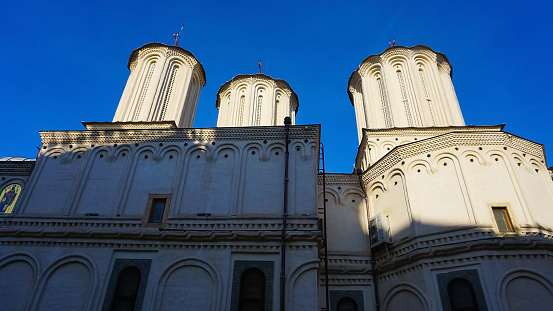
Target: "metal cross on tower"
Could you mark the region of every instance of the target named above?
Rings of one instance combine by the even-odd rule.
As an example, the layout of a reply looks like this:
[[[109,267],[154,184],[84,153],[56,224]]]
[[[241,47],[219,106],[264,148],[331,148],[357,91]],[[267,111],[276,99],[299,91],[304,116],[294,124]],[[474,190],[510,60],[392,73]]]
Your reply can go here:
[[[175,42],[175,46],[179,46],[179,41],[181,34],[183,30],[184,24],[182,24],[181,28],[179,33],[173,33],[173,35]]]
[[[259,59],[258,62],[258,69],[260,74],[264,73],[262,72],[266,70],[267,65],[263,65],[261,59]]]

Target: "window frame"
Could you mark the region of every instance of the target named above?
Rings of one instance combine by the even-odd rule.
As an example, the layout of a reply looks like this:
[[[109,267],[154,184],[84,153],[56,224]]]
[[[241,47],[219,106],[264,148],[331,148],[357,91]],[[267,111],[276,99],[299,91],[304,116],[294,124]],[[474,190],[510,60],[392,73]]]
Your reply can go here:
[[[274,261],[261,261],[239,260],[235,260],[233,264],[232,281],[231,298],[230,311],[239,311],[239,303],[242,274],[251,268],[255,268],[261,271],[265,276],[265,310],[273,310],[273,296],[274,274]]]
[[[506,203],[499,203],[495,204],[488,204],[494,230],[497,235],[505,236],[503,235],[513,235],[518,234],[518,227],[516,226],[516,222],[510,204]],[[510,226],[511,231],[501,231],[498,225],[498,223],[494,213],[495,210],[502,210],[507,221],[507,225]]]
[[[149,194],[144,215],[143,215],[141,223],[142,227],[155,228],[161,228],[165,227],[167,221],[168,215],[169,210],[171,206],[172,196],[171,194]],[[155,213],[155,207],[153,203],[159,199],[165,199],[165,205],[162,217],[160,222],[152,222],[153,213]]]
[[[111,273],[109,276],[109,281],[105,291],[104,302],[101,309],[103,311],[110,311],[114,300],[118,282],[121,274],[126,268],[133,267],[137,268],[140,271],[141,275],[137,296],[135,302],[135,310],[140,310],[142,309],[146,291],[152,259],[137,259],[117,258],[113,263],[111,269]]]

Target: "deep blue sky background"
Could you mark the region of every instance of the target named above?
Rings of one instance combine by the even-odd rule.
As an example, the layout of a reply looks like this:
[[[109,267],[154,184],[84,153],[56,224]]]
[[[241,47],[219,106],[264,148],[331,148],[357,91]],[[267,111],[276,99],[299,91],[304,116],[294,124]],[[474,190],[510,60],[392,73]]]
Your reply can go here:
[[[453,81],[466,124],[483,125],[507,123],[506,131],[546,145],[547,154],[553,154],[553,138],[551,134],[553,75],[553,1],[389,1],[177,1],[9,1],[3,4],[0,13],[0,33],[2,38],[0,84],[0,132],[0,156],[21,156],[34,158],[40,145],[39,130],[82,130],[81,121],[111,121],[129,74],[126,64],[132,50],[150,42],[168,43],[181,24],[185,26],[180,45],[193,53],[204,66],[208,82],[201,92],[194,127],[215,127],[217,118],[215,104],[217,88],[236,75],[254,73],[258,58],[268,65],[267,75],[287,81],[298,95],[300,103],[296,124],[322,124],[322,141],[325,145],[327,172],[352,172],[358,144],[354,111],[346,92],[348,78],[366,56],[382,52],[395,37],[398,45],[410,46],[424,44],[447,55],[453,67]]]

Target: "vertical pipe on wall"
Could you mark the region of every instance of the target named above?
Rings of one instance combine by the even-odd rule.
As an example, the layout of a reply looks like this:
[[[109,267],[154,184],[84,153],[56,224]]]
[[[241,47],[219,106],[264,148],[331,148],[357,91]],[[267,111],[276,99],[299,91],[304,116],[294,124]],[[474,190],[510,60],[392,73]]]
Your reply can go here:
[[[326,196],[326,175],[324,161],[324,145],[320,142],[320,165],[323,166],[319,168],[320,174],[322,175],[323,195],[323,236],[324,258],[324,264],[325,286],[325,310],[329,311],[329,293],[328,270],[328,250],[327,219]]]
[[[282,220],[281,243],[281,262],[280,285],[280,310],[283,311],[285,310],[285,304],[286,276],[285,272],[286,264],[286,231],[288,211],[288,185],[289,177],[288,173],[289,159],[289,131],[291,123],[291,118],[286,116],[284,120],[285,128],[285,161],[284,184],[284,192],[283,215]]]

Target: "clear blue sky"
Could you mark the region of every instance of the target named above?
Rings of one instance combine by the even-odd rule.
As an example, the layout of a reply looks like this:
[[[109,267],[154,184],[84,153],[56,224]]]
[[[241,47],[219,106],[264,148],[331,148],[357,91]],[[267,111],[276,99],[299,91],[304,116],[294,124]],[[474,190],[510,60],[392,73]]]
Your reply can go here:
[[[207,75],[207,84],[201,92],[194,127],[215,127],[217,118],[215,104],[217,88],[236,75],[253,73],[258,59],[269,65],[266,74],[287,81],[298,95],[300,103],[296,124],[322,124],[322,141],[326,146],[327,172],[351,172],[358,145],[354,112],[346,92],[348,78],[366,56],[382,52],[395,37],[398,45],[410,46],[424,44],[447,55],[453,67],[453,82],[467,124],[484,125],[508,123],[504,130],[545,145],[548,154],[553,154],[553,139],[551,132],[553,76],[552,37],[553,1],[383,1],[154,1],[7,1],[0,11],[0,31],[2,40],[0,84],[1,122],[0,156],[21,156],[34,158],[40,145],[39,130],[82,130],[81,121],[111,121],[129,74],[126,64],[132,50],[150,42],[168,42],[181,24],[185,24],[180,46],[192,52],[203,65]]]

